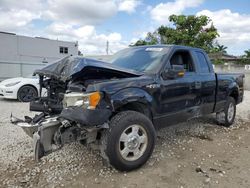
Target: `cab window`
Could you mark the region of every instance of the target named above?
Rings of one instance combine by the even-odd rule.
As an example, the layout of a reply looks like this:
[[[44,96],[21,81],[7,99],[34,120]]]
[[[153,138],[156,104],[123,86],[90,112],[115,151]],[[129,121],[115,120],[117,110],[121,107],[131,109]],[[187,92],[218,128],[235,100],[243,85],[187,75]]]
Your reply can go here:
[[[171,66],[174,65],[183,65],[186,72],[193,72],[195,71],[194,67],[193,60],[189,52],[190,51],[181,50],[183,51],[176,51],[172,56],[170,60],[170,64]]]

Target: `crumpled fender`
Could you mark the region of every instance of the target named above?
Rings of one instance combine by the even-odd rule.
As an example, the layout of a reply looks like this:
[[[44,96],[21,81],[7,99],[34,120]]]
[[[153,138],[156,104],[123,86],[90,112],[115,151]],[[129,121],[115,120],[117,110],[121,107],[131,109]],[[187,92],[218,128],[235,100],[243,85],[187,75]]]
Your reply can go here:
[[[120,107],[128,103],[135,102],[139,102],[145,104],[152,104],[153,98],[145,91],[139,88],[136,88],[132,87],[134,88],[129,88],[123,89],[118,92],[111,97],[112,99],[112,105],[114,109],[112,110],[115,110]]]
[[[83,126],[94,126],[101,125],[108,121],[110,116],[111,116],[111,110],[107,109],[93,109],[95,110],[87,109],[82,108],[84,107],[79,107],[76,106],[72,107],[64,108],[59,116],[61,118],[79,123]]]

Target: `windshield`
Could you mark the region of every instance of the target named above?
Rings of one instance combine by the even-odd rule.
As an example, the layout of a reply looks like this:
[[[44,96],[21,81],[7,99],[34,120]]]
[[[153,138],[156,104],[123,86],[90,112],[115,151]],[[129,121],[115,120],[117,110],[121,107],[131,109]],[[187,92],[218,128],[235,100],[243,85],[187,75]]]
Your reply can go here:
[[[142,48],[144,47],[141,47],[137,48],[128,48],[120,51],[115,54],[114,55],[109,62],[117,66],[119,66],[125,68],[130,69],[141,72],[154,72],[154,71],[159,69],[161,61],[163,57],[167,52],[169,48],[163,47],[148,47]]]

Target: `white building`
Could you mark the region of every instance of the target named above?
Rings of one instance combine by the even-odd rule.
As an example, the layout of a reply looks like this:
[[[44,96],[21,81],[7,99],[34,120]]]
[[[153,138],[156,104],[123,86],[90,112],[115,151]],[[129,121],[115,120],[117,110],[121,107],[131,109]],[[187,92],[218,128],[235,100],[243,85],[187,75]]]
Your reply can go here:
[[[52,40],[44,38],[38,37],[34,37],[20,36],[13,33],[0,32],[0,80],[12,77],[25,76],[32,74],[34,70],[42,67],[51,62],[69,55],[78,55],[78,42],[69,42],[56,40]]]

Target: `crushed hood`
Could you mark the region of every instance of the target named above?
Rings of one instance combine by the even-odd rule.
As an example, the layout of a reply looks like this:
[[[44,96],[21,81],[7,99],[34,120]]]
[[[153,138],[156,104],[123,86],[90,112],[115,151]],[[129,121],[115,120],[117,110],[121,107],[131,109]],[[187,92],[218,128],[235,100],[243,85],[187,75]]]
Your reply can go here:
[[[58,79],[65,82],[66,81],[71,79],[72,77],[80,74],[80,76],[90,73],[91,69],[92,70],[105,72],[109,74],[115,73],[113,74],[128,77],[139,76],[143,74],[141,73],[133,70],[127,69],[121,67],[115,66],[109,63],[97,60],[82,57],[74,56],[69,56],[64,58],[41,69],[34,72],[34,74],[37,74],[41,76],[44,76]]]

